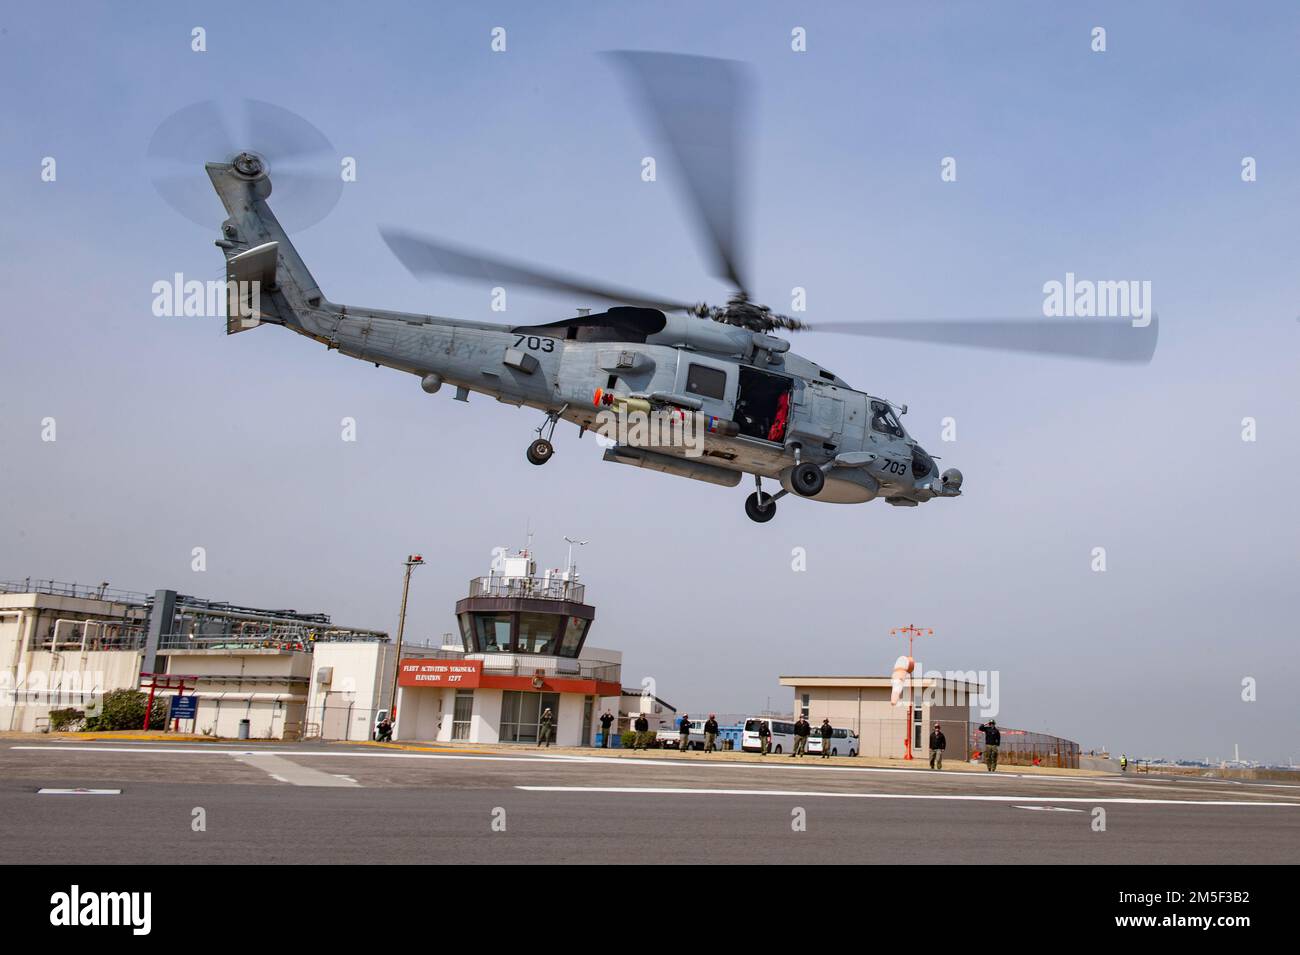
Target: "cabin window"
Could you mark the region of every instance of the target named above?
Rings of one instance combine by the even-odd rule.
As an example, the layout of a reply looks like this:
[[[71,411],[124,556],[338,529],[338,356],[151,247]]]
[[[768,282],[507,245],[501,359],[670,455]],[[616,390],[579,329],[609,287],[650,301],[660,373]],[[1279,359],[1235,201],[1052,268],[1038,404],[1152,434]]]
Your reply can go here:
[[[687,392],[699,395],[706,398],[724,400],[726,392],[726,375],[725,371],[707,366],[693,363],[689,365],[686,387]]]

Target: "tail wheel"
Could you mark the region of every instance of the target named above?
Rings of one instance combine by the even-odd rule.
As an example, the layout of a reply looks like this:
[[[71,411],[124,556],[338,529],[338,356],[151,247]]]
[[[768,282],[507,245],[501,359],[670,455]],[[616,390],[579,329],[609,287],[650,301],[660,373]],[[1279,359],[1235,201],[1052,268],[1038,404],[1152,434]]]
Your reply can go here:
[[[790,481],[792,489],[801,496],[812,497],[821,492],[825,483],[825,475],[821,468],[807,461],[796,466],[791,474]]]
[[[526,456],[529,462],[535,465],[542,465],[548,462],[554,453],[553,445],[545,439],[539,438],[530,444],[527,450]]]
[[[770,521],[776,514],[776,503],[772,496],[760,491],[756,491],[748,496],[745,503],[745,511],[748,517],[754,522],[763,523]]]

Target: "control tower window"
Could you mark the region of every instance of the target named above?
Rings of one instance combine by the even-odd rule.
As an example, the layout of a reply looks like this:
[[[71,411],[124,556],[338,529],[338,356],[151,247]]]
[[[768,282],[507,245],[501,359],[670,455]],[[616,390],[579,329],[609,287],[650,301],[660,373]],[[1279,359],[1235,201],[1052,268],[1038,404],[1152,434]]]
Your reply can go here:
[[[483,614],[476,614],[476,633],[478,645],[481,652],[507,652],[511,650],[511,615],[507,613],[493,615]]]
[[[688,368],[686,388],[688,392],[712,399],[724,400],[726,392],[726,371],[699,364],[691,363]]]
[[[892,409],[886,403],[878,401],[871,401],[872,416],[871,423],[872,430],[899,438],[904,437],[904,431]]]
[[[562,656],[576,656],[578,647],[584,636],[590,621],[576,616],[571,616],[567,620],[561,653]]]
[[[555,614],[533,613],[519,613],[518,646],[519,652],[543,654],[554,654],[557,650],[559,631],[564,618]]]

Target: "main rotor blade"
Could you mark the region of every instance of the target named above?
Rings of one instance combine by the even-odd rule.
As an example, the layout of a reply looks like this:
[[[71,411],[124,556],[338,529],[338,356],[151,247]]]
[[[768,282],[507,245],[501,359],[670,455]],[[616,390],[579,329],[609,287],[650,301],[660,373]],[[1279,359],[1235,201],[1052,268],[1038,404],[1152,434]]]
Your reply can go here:
[[[552,291],[566,292],[603,299],[623,304],[654,308],[666,311],[682,311],[694,308],[693,304],[673,301],[556,272],[543,271],[529,266],[393,229],[380,228],[381,236],[404,266],[419,278],[432,274],[445,274],[503,285],[514,284]]]
[[[749,86],[744,66],[737,62],[689,55],[616,50],[608,55],[620,66],[650,123],[668,145],[681,172],[691,209],[709,241],[713,272],[743,292],[748,290],[741,246],[740,193],[745,184],[741,159],[743,128],[747,115]]]
[[[1149,363],[1154,355],[1158,336],[1158,317],[1152,313],[1149,324],[1137,327],[1128,319],[1060,318],[839,322],[819,323],[806,327],[808,331],[858,335],[862,336],[963,346],[1014,352],[1055,355],[1113,363]]]

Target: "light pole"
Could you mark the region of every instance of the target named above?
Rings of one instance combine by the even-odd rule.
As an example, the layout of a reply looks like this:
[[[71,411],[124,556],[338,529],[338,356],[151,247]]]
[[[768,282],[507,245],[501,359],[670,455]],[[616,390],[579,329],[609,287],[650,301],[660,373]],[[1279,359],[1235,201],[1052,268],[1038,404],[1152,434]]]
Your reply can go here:
[[[913,728],[914,686],[910,673],[909,675],[908,702],[908,711],[905,742],[906,746],[904,760],[913,760],[912,750]],[[906,635],[908,639],[908,660],[914,662],[913,643],[915,637],[921,635],[933,635],[933,629],[918,628],[910,624],[905,627],[890,629],[890,636]]]
[[[404,562],[405,568],[403,590],[397,635],[391,702],[389,717],[392,722],[396,722],[397,708],[396,702],[401,661],[401,654],[411,572],[414,567],[423,565],[424,561],[421,554],[410,554]]]
[[[574,566],[573,561],[573,547],[575,543],[579,546],[583,546],[587,544],[588,540],[581,540],[573,537],[565,536],[564,539],[569,545],[566,571],[567,575],[571,578]]]

